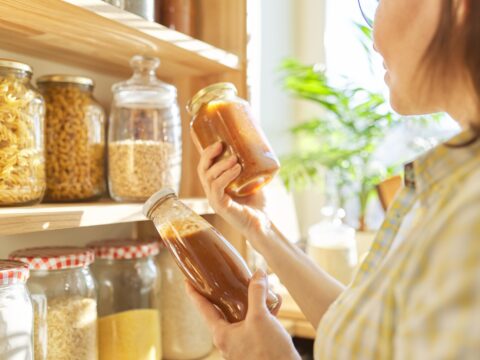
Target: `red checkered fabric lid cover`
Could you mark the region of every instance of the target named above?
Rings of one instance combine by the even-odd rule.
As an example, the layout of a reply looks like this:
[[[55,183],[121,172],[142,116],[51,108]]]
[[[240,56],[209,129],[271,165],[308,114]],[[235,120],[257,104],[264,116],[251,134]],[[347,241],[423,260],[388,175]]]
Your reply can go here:
[[[36,248],[29,248],[16,251],[10,254],[9,258],[15,260],[24,262],[29,265],[31,270],[56,270],[82,267],[90,265],[94,260],[94,252],[90,249],[79,247],[40,247]]]
[[[0,286],[5,285],[10,285],[20,283],[25,283],[29,276],[29,268],[27,264],[18,261],[10,260],[0,260]]]
[[[148,241],[131,239],[106,239],[89,243],[87,246],[95,251],[96,258],[101,259],[115,260],[126,259],[136,259],[151,256],[156,256],[159,252],[159,242],[152,240]]]

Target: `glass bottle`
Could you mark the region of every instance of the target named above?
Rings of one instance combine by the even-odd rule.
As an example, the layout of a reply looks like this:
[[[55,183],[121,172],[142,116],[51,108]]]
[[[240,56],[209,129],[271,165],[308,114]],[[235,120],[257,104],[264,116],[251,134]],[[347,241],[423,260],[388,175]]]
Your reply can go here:
[[[197,93],[189,102],[187,109],[192,116],[191,126],[191,135],[198,152],[219,141],[223,143],[224,150],[218,160],[226,158],[232,155],[236,155],[243,171],[226,189],[228,193],[237,196],[249,196],[271,181],[279,169],[279,162],[261,128],[255,121],[249,104],[244,100],[238,97],[235,85],[228,83],[219,83],[207,87]]]
[[[166,247],[174,257],[178,265],[192,285],[222,311],[228,321],[237,322],[245,319],[248,306],[248,287],[252,274],[242,257],[235,249],[215,228],[180,201],[172,190],[166,189],[156,193],[144,204],[143,213],[153,221]],[[272,292],[268,292],[267,305],[271,312],[275,312],[280,305],[279,298]]]
[[[105,112],[93,96],[94,82],[90,78],[78,76],[64,75],[46,75],[37,79],[37,83],[46,103],[45,132],[47,189],[44,200],[51,201],[76,201],[89,200],[100,197],[106,190],[104,166],[105,162]]]
[[[0,59],[0,206],[9,206],[33,204],[41,201],[46,188],[45,173],[44,142],[44,123],[45,107],[43,98],[31,85],[32,69],[29,65],[12,60]]]
[[[167,186],[178,190],[180,185],[181,163],[181,124],[176,97],[176,88],[157,79],[155,72],[160,63],[158,59],[136,56],[131,59],[131,65],[134,71],[133,77],[127,81],[113,85],[114,98],[111,111],[108,137],[109,183],[110,196],[117,201],[143,202],[159,189]]]
[[[156,20],[163,25],[169,28],[186,34],[194,37],[195,21],[195,0],[162,0],[157,8]]]

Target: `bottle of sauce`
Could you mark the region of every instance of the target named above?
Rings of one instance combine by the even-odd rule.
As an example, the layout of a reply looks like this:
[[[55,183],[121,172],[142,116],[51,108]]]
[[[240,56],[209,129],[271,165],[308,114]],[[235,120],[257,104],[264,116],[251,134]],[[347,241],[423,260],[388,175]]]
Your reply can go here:
[[[271,181],[280,168],[279,162],[262,130],[254,119],[248,102],[238,97],[236,87],[230,83],[219,83],[207,87],[197,93],[187,105],[187,109],[193,118],[190,125],[192,138],[199,153],[209,146],[219,141],[224,144],[224,151],[217,161],[232,155],[236,155],[242,168],[242,172],[226,189],[229,194],[240,197],[251,195]]]
[[[205,220],[190,209],[177,198],[173,190],[165,189],[154,194],[144,205],[143,212],[147,217],[153,221],[165,245],[188,280],[198,291],[221,310],[228,321],[234,323],[245,319],[248,307],[248,287],[252,274],[245,262],[237,251],[220,233]],[[279,299],[273,292],[269,292],[267,299],[267,308],[274,313],[280,305]]]

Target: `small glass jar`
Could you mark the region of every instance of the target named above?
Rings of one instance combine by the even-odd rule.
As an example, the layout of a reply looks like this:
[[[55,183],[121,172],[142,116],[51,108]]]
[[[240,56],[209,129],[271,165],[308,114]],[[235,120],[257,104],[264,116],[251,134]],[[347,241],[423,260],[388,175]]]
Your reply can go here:
[[[221,310],[229,322],[238,322],[244,320],[247,312],[248,302],[248,287],[252,274],[244,260],[236,250],[214,227],[179,200],[171,189],[165,189],[154,194],[144,205],[143,214],[153,221],[166,247],[173,256],[177,264],[194,287]],[[279,299],[273,292],[269,292],[267,299],[267,306],[274,314],[280,305]]]
[[[45,200],[50,201],[77,201],[88,200],[100,197],[105,191],[105,175],[104,171],[105,157],[105,116],[104,111],[93,96],[94,81],[89,78],[79,76],[61,75],[49,75],[38,78],[37,83],[46,101],[46,110],[45,130],[47,188]]]
[[[241,174],[227,186],[227,192],[235,196],[249,196],[271,181],[279,169],[279,162],[261,128],[255,121],[249,104],[237,96],[237,91],[234,85],[230,83],[219,83],[207,87],[197,93],[189,102],[187,109],[192,116],[191,126],[191,136],[199,152],[219,141],[223,143],[224,151],[217,161],[235,155],[242,167]]]
[[[31,275],[27,283],[32,299],[34,307],[34,360],[61,359],[96,360],[98,356],[97,351],[97,306],[94,282],[88,266],[93,262],[94,256],[92,251],[83,248],[69,247],[44,247],[19,250],[12,253],[9,258],[27,263],[30,268]]]
[[[103,240],[91,243],[87,245],[94,250],[96,255],[96,260],[92,267],[92,271],[97,284],[99,301],[98,305],[99,353],[100,360],[109,360],[113,359],[134,360],[140,359],[151,360],[158,360],[162,359],[161,336],[161,323],[159,299],[160,293],[160,280],[154,257],[158,254],[158,243],[130,239],[122,240]]]
[[[46,187],[45,176],[44,143],[44,121],[45,107],[43,98],[33,87],[31,83],[32,71],[31,67],[26,64],[11,60],[0,59],[0,206],[10,206],[34,204],[42,200]]]
[[[161,249],[158,259],[158,264],[161,270],[162,279],[161,284],[162,342],[164,359],[173,360],[187,360],[203,358],[211,352],[213,347],[212,335],[202,316],[194,305],[186,292],[184,284],[185,277],[179,268],[171,254],[165,249]]]
[[[158,80],[155,72],[160,63],[158,59],[136,56],[131,59],[131,65],[135,72],[131,79],[113,86],[114,99],[110,116],[109,133],[108,137],[109,187],[111,197],[117,201],[143,202],[154,193],[164,187],[171,187],[178,190],[180,185],[181,161],[181,125],[178,107],[176,99],[176,88]]]
[[[28,265],[21,262],[9,260],[0,260],[0,352],[2,360],[33,360],[33,310],[30,296],[25,284],[29,275]]]

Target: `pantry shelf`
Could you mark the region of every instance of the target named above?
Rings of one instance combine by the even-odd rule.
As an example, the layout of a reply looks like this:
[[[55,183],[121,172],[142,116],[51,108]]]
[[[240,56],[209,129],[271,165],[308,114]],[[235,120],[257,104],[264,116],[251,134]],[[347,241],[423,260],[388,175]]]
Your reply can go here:
[[[147,20],[99,0],[2,0],[0,4],[0,48],[21,52],[34,56],[71,64],[97,71],[124,76],[130,72],[128,61],[135,54],[159,57],[162,61],[160,72],[167,77],[190,76],[203,76],[240,71],[241,64],[238,56]]]
[[[42,204],[26,207],[16,207],[0,208],[0,235],[9,235],[43,231],[91,226],[123,223],[141,221],[147,220],[142,214],[142,208],[143,204],[119,203],[115,203],[109,200],[105,200],[99,202],[87,203],[65,204]],[[213,213],[206,199],[182,199],[183,202],[198,213],[203,215]]]

